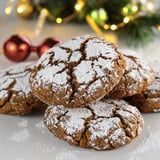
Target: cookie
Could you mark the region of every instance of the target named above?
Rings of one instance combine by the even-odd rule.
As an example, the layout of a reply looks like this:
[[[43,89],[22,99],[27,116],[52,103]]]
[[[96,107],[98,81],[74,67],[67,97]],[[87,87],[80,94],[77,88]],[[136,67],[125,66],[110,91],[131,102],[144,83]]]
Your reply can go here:
[[[128,102],[136,106],[141,112],[156,112],[160,111],[160,72],[155,72],[155,80],[152,85],[149,86],[146,90],[141,93],[128,98],[127,99]]]
[[[144,124],[143,118],[142,116],[136,107],[130,105],[123,100],[105,99],[100,101],[99,101],[89,105],[82,108],[67,108],[62,105],[56,105],[58,106],[51,105],[46,109],[44,117],[44,122],[48,129],[56,136],[66,141],[70,144],[86,148],[92,148],[98,150],[106,150],[111,149],[118,148],[125,145],[129,143],[140,134]]]
[[[54,47],[51,49],[41,57],[35,66],[31,75],[30,80],[31,88],[33,93],[46,103],[50,105],[63,105],[70,108],[81,107],[85,105],[100,99],[104,97],[108,92],[112,90],[115,85],[117,85],[121,78],[123,73],[124,73],[125,63],[123,56],[119,53],[114,45],[100,38],[92,36],[81,36],[72,39],[66,42]]]
[[[130,96],[141,93],[143,91],[150,85],[152,84],[155,78],[154,72],[148,63],[137,55],[134,51],[130,50],[122,50],[121,53],[123,53],[125,61],[126,61],[126,67],[124,75],[123,74],[122,78],[119,83],[106,97],[111,98],[122,98]]]
[[[0,72],[0,113],[5,114],[23,115],[31,113],[34,109],[43,105],[43,103],[34,96],[31,92],[31,90],[29,84],[29,78],[31,71],[31,67],[32,69],[33,62],[28,62],[24,63],[21,63],[14,66],[5,70],[1,71]]]

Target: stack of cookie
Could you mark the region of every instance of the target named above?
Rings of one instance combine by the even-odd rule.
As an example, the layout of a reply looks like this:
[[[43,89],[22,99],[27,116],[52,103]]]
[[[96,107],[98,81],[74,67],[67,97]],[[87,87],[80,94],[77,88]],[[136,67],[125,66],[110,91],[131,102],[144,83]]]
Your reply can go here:
[[[12,74],[17,75],[22,74],[21,78],[25,72],[21,71],[21,73],[5,71],[5,73],[8,79],[12,79],[15,81],[11,83],[4,79],[1,81],[8,84],[0,88],[0,113],[13,113],[23,114],[19,110],[30,108],[25,114],[31,112],[38,105],[44,105],[44,102],[48,106],[45,112],[44,118],[44,122],[48,129],[56,136],[64,140],[73,145],[88,148],[93,148],[99,150],[111,149],[120,147],[129,143],[140,134],[144,124],[143,118],[139,110],[122,99],[126,97],[132,97],[133,100],[136,94],[143,94],[149,85],[153,83],[155,77],[153,71],[147,63],[139,58],[136,54],[128,50],[121,51],[112,44],[98,37],[86,35],[74,38],[66,42],[52,48],[44,54],[29,72],[30,78],[26,77],[28,82],[21,80],[21,86],[18,80],[14,79]],[[12,98],[14,94],[18,95],[14,87],[16,83],[23,88],[27,87],[30,91],[27,91],[37,103],[29,103],[24,89],[19,89],[18,93],[22,93],[25,98],[25,102],[28,106],[23,105],[14,108]],[[20,97],[19,99],[17,103],[21,101]]]
[[[116,98],[120,98],[142,92],[145,88],[153,82],[154,76],[152,69],[145,63],[140,61],[140,59],[127,53],[123,54],[112,44],[100,38],[92,36],[83,36],[74,38],[51,49],[38,61],[34,68],[30,77],[30,83],[32,91],[36,96],[44,102],[49,105],[45,112],[44,119],[45,124],[53,134],[73,145],[77,145],[81,147],[93,148],[99,150],[103,150],[117,148],[130,142],[139,135],[143,126],[143,118],[142,116],[136,107],[130,105],[126,102]]]

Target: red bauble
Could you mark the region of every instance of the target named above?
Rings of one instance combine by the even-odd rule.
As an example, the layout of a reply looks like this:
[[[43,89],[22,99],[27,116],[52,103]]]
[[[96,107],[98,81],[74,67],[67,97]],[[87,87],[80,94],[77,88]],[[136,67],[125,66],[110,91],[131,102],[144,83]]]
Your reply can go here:
[[[5,42],[3,47],[5,56],[9,59],[13,61],[18,62],[25,60],[30,54],[33,50],[33,52],[37,52],[37,54],[40,58],[43,53],[44,53],[50,48],[54,46],[56,44],[61,42],[53,38],[48,38],[44,40],[41,44],[42,45],[36,46],[31,46],[29,41],[26,37],[22,37],[18,35],[13,35]]]
[[[27,42],[26,40],[21,37],[17,35],[14,35],[12,36],[5,42],[3,47],[5,55],[7,58],[13,61],[18,62],[25,60],[29,55],[30,53],[30,46]]]
[[[48,38],[44,40],[37,48],[37,53],[40,58],[42,55],[43,54],[50,48],[54,46],[56,44],[60,43],[61,42],[53,38]]]

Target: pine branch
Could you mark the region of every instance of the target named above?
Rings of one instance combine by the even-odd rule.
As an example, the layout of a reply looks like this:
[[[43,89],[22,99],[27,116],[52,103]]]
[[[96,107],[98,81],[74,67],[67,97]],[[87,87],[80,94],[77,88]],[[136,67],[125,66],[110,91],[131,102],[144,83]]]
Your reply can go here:
[[[119,38],[126,41],[128,45],[133,46],[140,46],[144,47],[151,41],[152,41],[155,35],[155,29],[158,24],[160,24],[160,10],[158,10],[157,13],[151,15],[147,15],[140,17],[129,23],[124,27],[118,30],[118,32]]]

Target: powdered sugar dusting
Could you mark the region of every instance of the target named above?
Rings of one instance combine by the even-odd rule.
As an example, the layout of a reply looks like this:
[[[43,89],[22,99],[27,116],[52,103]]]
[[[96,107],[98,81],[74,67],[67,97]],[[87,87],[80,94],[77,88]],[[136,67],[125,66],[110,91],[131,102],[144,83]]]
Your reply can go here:
[[[133,69],[133,70],[130,71],[129,76],[133,78],[135,81],[142,82],[142,78],[138,71]],[[136,84],[133,84],[134,89],[135,88],[134,85]],[[128,86],[131,88],[133,87]]]
[[[43,91],[48,89],[48,85],[50,89],[50,100],[46,101],[46,103],[51,104],[55,104],[64,105],[68,107],[78,107],[84,104],[85,101],[94,101],[99,98],[101,98],[114,87],[122,74],[123,66],[124,61],[120,54],[116,51],[116,47],[103,39],[89,35],[85,36],[76,37],[70,40],[52,48],[43,56],[39,60],[35,66],[37,68],[36,72],[32,74],[30,79],[32,88],[34,88],[35,92],[39,98],[46,99],[44,96]],[[64,95],[64,90],[66,91],[65,96],[65,102],[57,99],[57,95]],[[96,98],[94,92],[101,92],[101,94],[97,94]],[[83,92],[86,90],[87,93],[84,98]],[[109,87],[110,81],[112,81],[111,85]],[[98,81],[95,84],[94,81]],[[114,62],[118,61],[118,63]]]
[[[129,131],[132,137],[136,137],[137,133],[140,134],[142,129],[143,123],[144,123],[143,118],[140,114],[138,110],[134,107],[126,103],[125,101],[119,100],[105,99],[104,102],[100,101],[101,102],[94,106],[92,103],[91,107],[97,117],[114,117],[114,114],[120,116],[120,118],[116,117],[111,119],[111,123],[109,123],[109,121],[110,119],[105,119],[103,124],[102,119],[98,120],[104,125],[102,125],[102,128],[99,128],[100,124],[96,126],[96,120],[93,121],[91,127],[91,132],[95,133],[96,130],[98,132],[94,135],[92,135],[92,137],[91,141],[95,140],[98,137],[103,135],[105,137],[108,131],[109,132],[112,130],[117,130],[114,132],[114,136],[112,138],[112,133],[110,138],[116,140],[120,145],[121,143],[125,144],[128,138],[127,136],[126,138],[126,134],[124,131],[120,126],[121,126],[121,119],[120,121],[121,117],[124,120],[123,123],[128,127],[124,128]],[[137,130],[136,132],[133,132],[136,126]],[[99,135],[99,130],[101,130],[100,133]],[[106,102],[108,103],[103,103]],[[92,131],[95,130],[94,132]],[[117,136],[116,134],[117,132]]]
[[[53,50],[55,54],[54,55],[54,60],[62,61],[66,61],[67,58],[68,60],[68,53],[67,55],[66,50],[63,49],[58,47],[57,45],[54,49],[55,50],[51,49],[51,53]],[[49,52],[49,51],[48,50],[48,52]],[[58,54],[57,55],[57,53],[58,53]],[[48,58],[49,58],[49,57],[48,56]],[[48,64],[48,63],[47,62],[47,64]]]
[[[28,121],[26,119],[22,119],[21,121],[17,123],[17,124],[19,128],[23,128],[28,127]]]
[[[81,83],[86,82],[86,83],[93,79],[94,76],[99,77],[105,76],[104,75],[104,73],[105,69],[110,70],[112,70],[111,71],[115,69],[114,66],[113,62],[116,58],[118,54],[115,50],[110,44],[106,45],[106,41],[104,44],[100,39],[92,39],[86,43],[86,50],[85,48],[86,54],[86,61],[82,61],[75,69],[74,72],[76,76],[78,82]],[[90,61],[91,58],[98,58],[94,61]],[[105,59],[102,57],[106,57]]]
[[[156,71],[155,77],[156,75],[155,81],[148,87],[146,88],[148,89],[144,92],[148,92],[148,90],[151,94],[156,95],[158,91],[159,93],[160,89],[160,77]]]
[[[160,112],[160,108],[158,109],[153,109],[153,112]]]
[[[44,122],[42,120],[40,121],[39,122],[35,124],[35,126],[43,135],[45,133],[45,129]]]
[[[120,128],[119,122],[120,124],[120,119],[118,118],[109,118],[111,119],[104,118],[100,118],[96,120],[92,120],[89,124],[89,130],[92,134],[90,138],[91,141],[93,141],[98,138],[109,137],[109,133],[110,135],[109,131],[111,130],[114,130],[118,128]]]
[[[20,91],[26,94],[27,95],[31,93],[31,90],[29,84],[29,79],[30,73],[29,68],[30,70],[33,66],[33,63],[35,62],[28,62],[24,63],[21,63],[12,67],[13,68],[9,68],[3,71],[3,74],[1,71],[2,76],[0,78],[0,98],[5,98],[7,94],[7,91],[10,86],[12,86],[12,90],[20,92],[18,91]]]
[[[141,65],[140,72],[143,77],[147,80],[148,85],[152,84],[154,78],[152,77],[155,77],[154,73],[152,69],[148,63],[146,63],[148,62],[143,59],[141,61],[139,58],[139,62]]]
[[[24,73],[24,69],[33,68],[35,63],[35,61],[30,61],[26,62],[22,62],[12,66],[8,67],[5,71],[9,71],[10,74]]]
[[[45,124],[50,128],[54,127],[53,133],[59,136],[55,131],[60,127],[64,132],[64,138],[66,141],[73,142],[75,137],[73,136],[79,133],[83,134],[90,135],[86,140],[90,146],[96,149],[101,149],[98,143],[96,144],[97,139],[102,139],[105,144],[102,148],[105,149],[111,147],[110,144],[114,147],[123,145],[137,136],[137,134],[139,135],[143,126],[143,118],[137,108],[130,105],[126,102],[121,100],[104,99],[106,100],[96,102],[84,108],[78,108],[72,109],[66,108],[61,105],[57,106],[49,106],[45,113]],[[130,132],[131,137],[127,136],[126,132]]]
[[[114,145],[114,143],[117,143],[123,145],[121,146],[125,145],[128,138],[127,136],[126,138],[126,134],[122,128],[117,128],[119,129],[114,130],[111,136],[110,137],[112,145]]]
[[[10,140],[13,141],[18,142],[22,142],[28,140],[31,136],[30,132],[26,129],[22,129],[22,130],[16,132],[12,132],[14,133],[10,136]]]
[[[99,39],[94,39],[90,40],[89,42],[87,42],[86,46],[87,44],[86,51],[87,55],[87,59],[90,59],[92,57],[99,57],[99,55],[104,56],[106,57],[107,54],[107,57],[112,59],[117,55],[117,53],[113,47],[108,43],[110,45],[106,45],[106,42],[103,42]]]
[[[56,148],[52,143],[51,145],[43,143],[37,142],[36,144],[36,148],[40,150],[40,152],[45,153],[51,153],[56,150]]]
[[[29,84],[29,79],[30,73],[27,74],[22,77],[18,77],[16,81],[16,85],[13,85],[15,86],[11,89],[18,91],[21,91],[25,93],[27,95],[31,93],[31,90]]]
[[[126,63],[126,70],[124,75],[122,76],[125,77],[126,77],[126,79],[130,78],[130,77],[136,82],[131,84],[129,82],[127,86],[128,87],[130,88],[128,89],[132,89],[131,93],[132,92],[134,88],[135,90],[139,84],[140,83],[142,83],[143,78],[140,74],[138,70],[138,67],[136,63],[131,58],[127,57],[127,55],[124,56]],[[126,81],[125,78],[122,80]],[[132,53],[131,55],[133,56]]]
[[[64,72],[58,74],[59,71],[63,70],[64,66],[65,68],[64,64],[61,63],[56,66],[51,67],[53,68],[49,67],[49,66],[44,69],[40,70],[38,73],[36,78],[37,80],[39,83],[40,86],[41,84],[42,83],[38,81],[40,79],[42,79],[43,82],[46,82],[46,84],[52,83],[61,84],[66,84],[67,82],[67,74],[68,73]]]
[[[76,133],[78,131],[80,131],[84,129],[85,120],[83,119],[86,119],[90,117],[91,115],[92,117],[92,115],[91,111],[86,108],[79,108],[75,109],[68,109],[68,111],[65,116],[64,119],[65,122],[61,121],[63,122],[60,122],[60,126],[63,128],[65,128],[65,132],[66,131],[68,135]]]
[[[131,50],[125,50],[124,53],[127,57],[127,55],[135,57],[136,62],[139,66],[138,65],[139,69],[139,72],[143,78],[145,78],[147,81],[149,86],[151,83],[152,83],[154,75],[153,71],[149,64],[145,59],[146,58],[142,57],[135,52]]]
[[[125,56],[124,57],[124,58],[126,62],[126,70],[128,71],[132,68],[137,68],[137,66],[134,61],[132,61],[129,57]]]
[[[131,72],[128,74],[134,79],[138,81],[142,78],[144,79],[144,78],[148,81],[148,85],[152,83],[154,75],[152,70],[148,63],[144,60],[144,56],[143,58],[141,57],[135,52],[131,50],[124,50],[123,52],[125,56],[126,64],[127,69],[128,71],[134,69],[135,73],[134,74]],[[128,57],[131,56],[132,58],[132,59]]]
[[[133,114],[137,116],[140,115],[141,115],[137,108],[134,106],[130,105],[126,102],[124,100],[116,99],[112,100],[114,99],[104,99],[104,102],[107,102],[109,106],[111,104],[117,107],[117,108],[121,108],[120,109],[128,112]]]
[[[125,61],[126,61],[126,67],[124,75],[123,74],[122,78],[119,83],[111,92],[108,96],[108,97],[117,98],[122,98],[134,95],[135,94],[137,94],[145,90],[147,87],[148,86],[152,84],[154,80],[154,73],[152,69],[148,63],[143,59],[145,58],[138,55],[138,54],[131,50],[128,50],[124,49],[119,52],[123,53]]]
[[[109,118],[110,117],[112,117],[114,109],[115,109],[115,106],[113,104],[109,104],[102,102],[104,101],[99,101],[98,103],[94,103],[90,105],[90,107],[94,112],[96,115],[96,116],[100,117],[105,116]]]
[[[7,89],[9,85],[10,86],[13,82],[14,84],[14,79],[10,79],[7,77],[6,76],[4,73],[0,78],[0,90]]]
[[[75,72],[74,72],[78,82],[81,83],[87,83],[91,81],[95,75],[95,73],[93,69],[91,64],[93,63],[90,61],[83,61],[75,68]]]
[[[48,106],[46,111],[49,110],[50,112],[50,114],[44,115],[48,117],[47,118],[45,122],[45,123],[47,126],[54,125],[55,128],[57,126],[55,125],[59,122],[58,117],[60,115],[64,115],[66,111],[66,107],[65,109],[62,105],[57,106],[59,107],[53,106]]]
[[[73,51],[80,49],[81,46],[79,45],[85,42],[86,40],[87,39],[93,37],[89,35],[84,35],[86,36],[82,36],[73,38],[70,40],[60,45],[63,47],[68,48],[69,48]]]
[[[3,98],[4,98],[8,97],[8,91],[7,90],[4,90],[0,91],[0,99]]]
[[[81,57],[81,53],[79,51],[75,51],[71,56],[70,58],[70,62],[78,62],[79,61]]]
[[[147,98],[147,100],[153,102],[153,103],[160,102],[160,97],[156,97],[154,98]]]
[[[92,96],[94,94],[97,89],[97,88],[101,88],[101,80],[99,79],[95,81],[91,84],[90,85],[88,88],[88,95],[90,93]],[[84,87],[82,86],[84,85],[80,86],[80,87]],[[102,98],[101,96],[100,98]],[[106,85],[107,87],[107,84]]]
[[[124,48],[119,50],[121,51],[120,52],[125,56],[133,56],[139,58],[143,57],[142,56],[142,55],[137,53],[137,52],[130,49]]]

